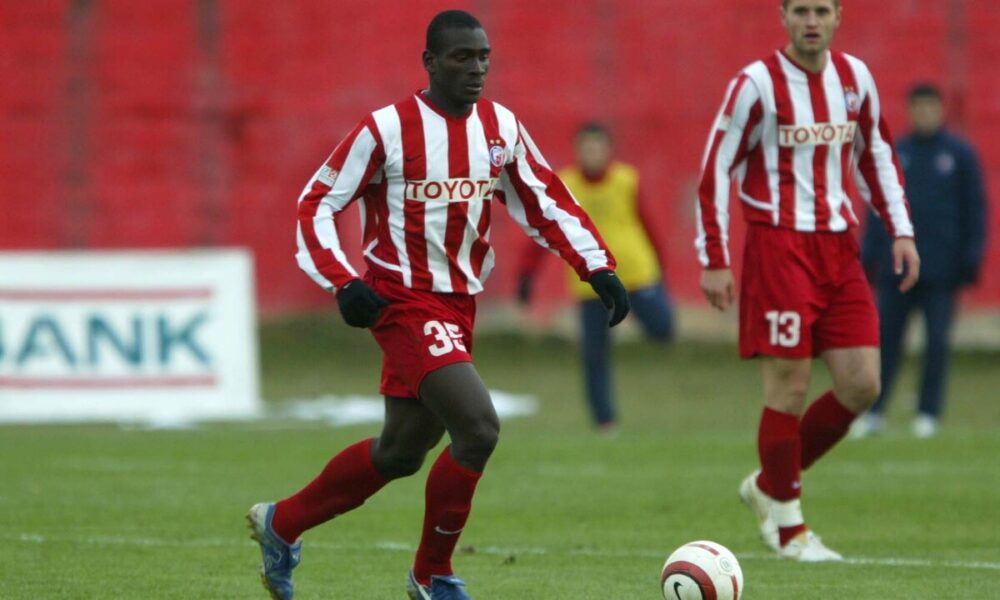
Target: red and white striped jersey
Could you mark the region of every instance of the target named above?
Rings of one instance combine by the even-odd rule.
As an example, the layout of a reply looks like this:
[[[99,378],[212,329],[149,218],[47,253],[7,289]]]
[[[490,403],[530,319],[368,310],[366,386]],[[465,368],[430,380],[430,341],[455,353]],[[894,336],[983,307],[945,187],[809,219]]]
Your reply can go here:
[[[490,224],[493,199],[501,200],[514,220],[538,243],[563,257],[584,280],[594,271],[615,268],[614,259],[588,216],[548,165],[523,126],[509,109],[482,98],[465,118],[448,115],[419,92],[404,100],[369,114],[340,144],[303,190],[298,203],[298,265],[317,283],[332,292],[358,276],[342,251],[335,223],[338,214],[357,198],[361,203],[364,255],[369,268],[412,289],[446,293],[480,293],[495,261],[490,242]]]
[[[855,57],[839,52],[829,52],[825,69],[820,73],[807,72],[780,50],[746,67],[730,84],[705,152],[699,190],[697,247],[701,264],[707,268],[726,268],[730,263],[728,246],[729,200],[732,184],[743,203],[745,220],[800,231],[841,232],[859,224],[851,203],[858,194],[875,209],[893,237],[913,237],[913,229],[903,187],[903,178],[881,108],[875,83],[867,66]]]

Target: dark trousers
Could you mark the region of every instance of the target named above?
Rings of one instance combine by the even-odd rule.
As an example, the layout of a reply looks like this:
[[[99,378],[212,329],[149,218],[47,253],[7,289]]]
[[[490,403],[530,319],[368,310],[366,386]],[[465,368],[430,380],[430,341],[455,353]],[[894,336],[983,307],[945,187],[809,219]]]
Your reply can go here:
[[[884,413],[903,356],[904,336],[908,319],[913,310],[919,308],[924,314],[926,329],[926,346],[924,350],[922,380],[920,388],[918,411],[937,418],[942,412],[950,353],[950,334],[953,318],[956,289],[949,287],[937,287],[920,284],[906,294],[900,293],[894,285],[883,283],[879,290],[880,333],[881,337],[881,370],[882,392],[871,412],[878,414]]]
[[[613,379],[611,369],[611,334],[608,325],[608,310],[599,299],[580,302],[582,331],[581,348],[587,397],[593,420],[597,425],[616,421],[616,412],[612,395]],[[675,331],[673,306],[663,284],[658,283],[651,286],[630,291],[631,311],[639,320],[647,337],[653,341],[667,342],[673,339]]]

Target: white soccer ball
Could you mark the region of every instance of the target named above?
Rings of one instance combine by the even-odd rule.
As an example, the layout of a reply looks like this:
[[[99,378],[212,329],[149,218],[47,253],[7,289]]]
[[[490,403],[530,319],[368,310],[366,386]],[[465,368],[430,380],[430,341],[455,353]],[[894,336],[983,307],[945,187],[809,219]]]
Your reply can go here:
[[[664,565],[661,575],[662,590],[665,600],[739,600],[743,591],[743,574],[737,559],[728,549],[721,545],[710,541],[693,541],[682,546],[671,554]]]

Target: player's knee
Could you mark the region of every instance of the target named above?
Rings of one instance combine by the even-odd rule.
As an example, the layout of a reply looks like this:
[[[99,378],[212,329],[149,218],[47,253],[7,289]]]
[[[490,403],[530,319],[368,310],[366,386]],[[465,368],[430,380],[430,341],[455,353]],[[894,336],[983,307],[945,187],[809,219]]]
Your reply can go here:
[[[881,382],[877,372],[865,372],[855,375],[844,389],[838,395],[839,399],[849,408],[859,413],[868,410],[875,403],[881,392]]]
[[[397,446],[384,446],[380,444],[372,456],[373,462],[376,468],[383,477],[390,479],[405,477],[415,474],[421,467],[425,459],[426,452],[421,450],[407,449]]]
[[[787,372],[779,381],[778,391],[791,402],[802,404],[805,401],[809,390],[809,378],[798,373],[792,372]]]
[[[860,397],[860,401],[864,404],[866,410],[874,404],[881,392],[881,384],[880,379],[877,373],[872,373],[866,375],[860,383],[860,387],[858,393]]]
[[[808,383],[795,381],[787,389],[787,395],[790,399],[790,400],[799,404],[803,404],[807,399],[809,388]]]
[[[482,469],[493,452],[499,440],[499,423],[487,422],[480,424],[468,431],[458,434],[452,433],[452,451],[458,461],[470,465],[478,470]]]
[[[425,455],[417,456],[390,456],[376,464],[380,474],[389,479],[393,479],[411,476],[417,472],[421,467],[424,461]]]
[[[469,449],[479,456],[488,457],[492,454],[499,440],[499,425],[492,423],[485,423],[472,432],[467,441]]]
[[[765,405],[774,410],[791,414],[800,414],[805,404],[808,392],[809,382],[809,374],[807,370],[789,365],[784,368],[774,368],[768,371],[765,378],[767,382],[765,386],[766,392]]]

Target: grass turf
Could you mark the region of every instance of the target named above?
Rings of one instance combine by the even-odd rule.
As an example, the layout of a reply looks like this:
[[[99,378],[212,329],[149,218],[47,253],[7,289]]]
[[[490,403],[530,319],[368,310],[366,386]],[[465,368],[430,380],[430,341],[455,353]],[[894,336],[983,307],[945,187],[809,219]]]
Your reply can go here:
[[[476,599],[658,599],[658,571],[672,548],[695,539],[711,539],[730,547],[742,561],[748,599],[865,598],[1000,598],[1000,473],[995,462],[1000,450],[997,354],[959,353],[954,362],[948,420],[939,438],[916,442],[905,433],[913,368],[904,372],[889,433],[875,439],[846,442],[804,476],[806,516],[828,544],[854,560],[846,564],[803,565],[776,561],[758,542],[751,516],[736,500],[736,485],[755,465],[754,442],[760,390],[756,364],[738,361],[732,347],[685,342],[666,349],[635,342],[617,347],[616,363],[623,427],[618,439],[602,439],[588,430],[573,344],[495,335],[477,340],[477,365],[491,388],[536,394],[542,402],[538,416],[504,422],[500,445],[483,479],[454,564]],[[284,496],[307,482],[341,447],[378,431],[375,425],[332,429],[318,424],[271,421],[152,432],[108,426],[0,428],[0,598],[265,598],[256,576],[259,555],[243,529],[242,515],[252,502]],[[297,579],[297,598],[403,599],[403,583],[420,530],[425,467],[418,476],[392,483],[365,506],[307,534]],[[379,367],[379,351],[365,333],[338,327],[329,319],[307,318],[266,325],[262,331],[263,390],[271,401],[326,393],[375,393]],[[818,392],[829,383],[819,368],[812,388]]]

